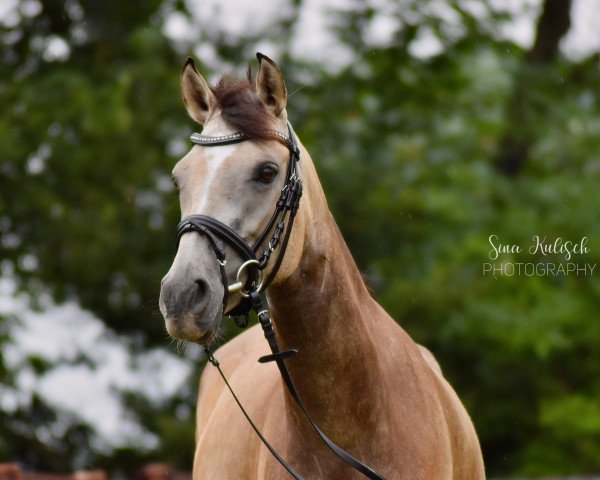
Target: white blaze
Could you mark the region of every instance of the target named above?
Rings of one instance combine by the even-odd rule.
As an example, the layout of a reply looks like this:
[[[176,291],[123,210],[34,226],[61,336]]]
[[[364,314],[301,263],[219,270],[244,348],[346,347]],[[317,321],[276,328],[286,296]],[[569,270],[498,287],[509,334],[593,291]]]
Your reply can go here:
[[[212,191],[211,185],[219,176],[222,170],[222,167],[226,160],[232,155],[236,148],[236,145],[224,145],[222,146],[203,147],[207,149],[205,158],[202,160],[207,162],[207,169],[203,187],[201,192],[197,201],[197,208],[196,213],[200,214],[205,213],[208,204],[210,192]]]

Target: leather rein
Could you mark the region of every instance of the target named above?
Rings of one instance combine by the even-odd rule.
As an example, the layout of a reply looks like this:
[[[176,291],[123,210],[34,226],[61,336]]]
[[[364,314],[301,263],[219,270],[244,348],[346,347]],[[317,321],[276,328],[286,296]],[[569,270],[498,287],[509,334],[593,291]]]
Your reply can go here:
[[[298,353],[297,349],[280,350],[268,310],[264,305],[260,292],[264,292],[274,278],[281,265],[288,243],[302,194],[302,182],[298,174],[297,164],[300,159],[300,152],[294,131],[288,121],[288,136],[276,131],[269,131],[273,139],[287,147],[289,151],[289,159],[286,181],[269,222],[252,246],[229,227],[216,219],[205,215],[191,215],[183,219],[177,227],[176,242],[176,251],[183,235],[190,232],[195,232],[205,237],[213,250],[219,265],[224,290],[223,307],[223,314],[234,318],[235,323],[242,328],[247,327],[250,310],[255,312],[272,353],[257,359],[261,364],[273,361],[277,364],[282,378],[295,402],[323,442],[343,461],[366,477],[373,480],[386,480],[383,476],[358,460],[337,445],[319,429],[307,411],[292,380],[284,360]],[[213,353],[208,347],[203,347],[209,362],[216,367],[242,412],[263,443],[280,464],[297,480],[305,479],[279,455],[261,433],[244,408],[230,385]],[[190,139],[193,144],[207,147],[229,145],[249,140],[244,134],[238,133],[215,137],[193,133]],[[243,261],[238,270],[235,282],[230,284],[227,275],[225,267],[227,263],[226,252],[223,241],[237,252]],[[242,299],[239,304],[226,311],[230,293],[240,292]],[[267,278],[263,280],[262,273],[268,265],[272,255],[279,248],[276,260]],[[271,237],[259,257],[258,253],[272,231]],[[246,270],[246,281],[241,280]]]

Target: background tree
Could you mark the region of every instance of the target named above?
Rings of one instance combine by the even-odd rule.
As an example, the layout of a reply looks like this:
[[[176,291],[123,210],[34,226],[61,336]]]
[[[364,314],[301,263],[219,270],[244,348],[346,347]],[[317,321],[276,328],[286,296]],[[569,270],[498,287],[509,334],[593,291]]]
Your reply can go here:
[[[544,114],[547,108],[545,99],[536,95],[538,87],[545,87],[544,82],[550,82],[546,87],[554,88],[558,87],[555,73],[559,51],[560,42],[571,26],[570,15],[572,0],[546,0],[543,5],[543,10],[537,25],[536,36],[533,46],[525,55],[525,61],[521,62],[515,79],[513,92],[507,103],[507,118],[505,132],[499,143],[499,151],[495,160],[496,165],[499,170],[509,176],[516,176],[522,169],[527,157],[532,141],[532,137],[536,132],[535,125]]]
[[[109,2],[48,1],[18,3],[10,24],[2,27],[0,147],[0,218],[2,238],[0,249],[3,271],[20,282],[22,289],[36,296],[50,288],[57,300],[73,299],[100,317],[111,329],[130,338],[131,346],[139,351],[155,344],[166,345],[166,334],[157,306],[160,279],[169,266],[172,249],[172,228],[178,215],[178,203],[170,184],[170,166],[183,150],[190,127],[179,103],[178,73],[182,62],[159,29],[164,15],[173,5],[159,1]],[[30,468],[61,470],[92,465],[110,465],[112,470],[134,470],[147,455],[144,449],[113,452],[119,462],[95,452],[92,431],[72,418],[73,430],[52,441],[38,433],[57,419],[57,413],[36,396],[31,408],[3,418],[0,429],[0,457],[18,460]],[[170,456],[170,462],[188,466],[193,447],[193,423],[177,421],[173,407],[182,401],[191,404],[195,395],[193,387],[167,405],[132,408],[163,441],[162,452],[184,452]],[[53,366],[32,358],[39,374]],[[14,382],[13,372],[3,371],[2,384]],[[10,333],[5,326],[1,342],[10,342]],[[3,323],[9,326],[19,319],[3,318]],[[132,404],[140,403],[132,396]]]

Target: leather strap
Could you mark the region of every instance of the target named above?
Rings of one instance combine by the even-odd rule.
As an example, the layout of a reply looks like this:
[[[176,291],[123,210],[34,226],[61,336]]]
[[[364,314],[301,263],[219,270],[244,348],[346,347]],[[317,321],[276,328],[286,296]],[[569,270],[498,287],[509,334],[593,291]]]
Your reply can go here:
[[[286,250],[291,234],[296,212],[292,211],[290,214],[288,225],[279,254],[275,263],[268,277],[263,283],[263,290],[267,288],[272,282],[282,263],[284,254]]]
[[[198,133],[193,133],[190,137],[190,141],[195,144],[203,146],[213,146],[226,145],[238,143],[248,140],[248,137],[242,133],[236,133],[215,137],[202,135]],[[281,132],[274,130],[266,130],[270,135],[271,133],[273,139],[285,145],[289,149],[292,144],[289,137],[287,137]]]
[[[207,230],[223,239],[237,251],[244,261],[256,259],[254,252],[240,236],[234,231],[226,225],[214,218],[204,215],[197,214],[188,216],[181,221],[177,229],[177,246],[182,235],[188,231],[193,230],[203,234]],[[218,258],[222,261],[226,258],[223,252],[223,258]]]
[[[207,136],[196,133],[192,133],[190,137],[190,141],[195,144],[205,146],[213,146],[226,145],[238,143],[245,141],[248,138],[242,133],[236,133],[223,136],[214,137],[212,136]]]
[[[227,287],[228,282],[227,275],[225,268],[226,258],[226,252],[222,244],[219,242],[208,228],[199,222],[188,221],[184,220],[179,225],[177,229],[176,244],[176,251],[178,249],[181,237],[185,233],[192,230],[196,231],[204,236],[208,241],[214,252],[219,264],[222,283],[224,286],[223,308],[227,305],[229,294]]]

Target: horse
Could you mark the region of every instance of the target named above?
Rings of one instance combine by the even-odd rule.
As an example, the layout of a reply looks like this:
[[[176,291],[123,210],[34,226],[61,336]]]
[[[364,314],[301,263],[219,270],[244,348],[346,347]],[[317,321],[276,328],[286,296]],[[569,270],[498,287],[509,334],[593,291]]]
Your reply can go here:
[[[278,366],[284,363],[305,408],[320,430],[344,450],[382,476],[373,478],[438,480],[449,479],[472,480],[486,478],[476,431],[462,403],[445,378],[432,353],[413,341],[373,298],[331,214],[312,159],[289,125],[287,114],[287,91],[283,75],[274,61],[259,53],[256,79],[224,76],[212,87],[197,70],[191,58],[185,63],[180,79],[183,101],[191,119],[203,126],[202,135],[192,134],[193,147],[173,168],[173,180],[179,192],[182,221],[178,230],[178,248],[171,267],[162,281],[159,304],[170,336],[209,347],[218,341],[221,320],[264,289],[267,305],[259,319],[269,314],[275,331],[271,335],[291,358],[276,357]],[[254,325],[208,356],[219,368],[257,428],[285,462],[307,479],[365,479],[364,474],[341,460],[318,437],[291,394],[276,367],[256,362],[269,356],[269,349],[259,325]],[[196,417],[197,426],[193,479],[283,479],[289,475],[255,433],[215,368],[205,368],[200,381]],[[300,180],[303,197],[294,199],[295,221],[288,215],[285,227],[271,211]],[[247,258],[263,250],[278,261],[261,262]],[[255,245],[247,255],[240,244]]]

